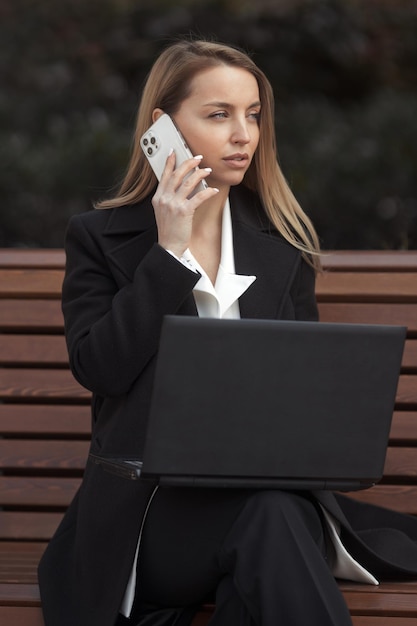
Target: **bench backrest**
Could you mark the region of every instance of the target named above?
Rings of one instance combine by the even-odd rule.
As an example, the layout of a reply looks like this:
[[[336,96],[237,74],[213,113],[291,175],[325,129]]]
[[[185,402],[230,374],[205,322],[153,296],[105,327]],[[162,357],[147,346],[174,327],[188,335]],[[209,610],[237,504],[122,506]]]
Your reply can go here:
[[[43,542],[50,538],[80,483],[89,444],[90,428],[89,393],[74,380],[69,370],[63,331],[60,297],[65,258],[62,250],[12,250],[2,249],[0,256],[0,540],[7,541],[18,539]],[[325,273],[318,278],[317,290],[321,319],[325,321],[399,324],[408,326],[408,335],[383,482],[371,489],[353,495],[357,498],[417,515],[417,252],[337,252],[324,256]]]

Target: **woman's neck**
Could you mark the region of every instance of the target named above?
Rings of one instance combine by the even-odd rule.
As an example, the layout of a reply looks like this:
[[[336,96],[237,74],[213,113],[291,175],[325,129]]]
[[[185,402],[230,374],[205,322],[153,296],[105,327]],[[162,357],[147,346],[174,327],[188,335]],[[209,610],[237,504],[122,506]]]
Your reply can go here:
[[[192,236],[190,243],[190,249],[193,255],[205,271],[214,285],[217,276],[221,255],[221,246],[222,224],[223,209],[229,193],[229,188],[222,190],[213,198],[199,206],[194,216]]]

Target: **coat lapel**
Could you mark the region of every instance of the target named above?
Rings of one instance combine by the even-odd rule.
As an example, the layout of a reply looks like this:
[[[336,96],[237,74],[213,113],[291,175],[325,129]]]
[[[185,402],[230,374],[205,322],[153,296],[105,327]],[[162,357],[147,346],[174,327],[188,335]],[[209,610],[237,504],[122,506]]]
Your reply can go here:
[[[120,280],[122,284],[132,281],[136,269],[143,258],[157,240],[157,229],[153,209],[149,198],[136,205],[124,206],[111,210],[111,214],[103,234],[105,245],[106,256],[109,262],[110,266],[114,268],[115,274]]]
[[[276,231],[267,217],[256,195],[242,187],[232,188],[230,197],[233,228],[235,263],[236,273],[243,274],[256,275],[256,280],[240,298],[240,308],[242,317],[273,319],[279,317],[300,262],[301,256],[298,250],[286,242]]]

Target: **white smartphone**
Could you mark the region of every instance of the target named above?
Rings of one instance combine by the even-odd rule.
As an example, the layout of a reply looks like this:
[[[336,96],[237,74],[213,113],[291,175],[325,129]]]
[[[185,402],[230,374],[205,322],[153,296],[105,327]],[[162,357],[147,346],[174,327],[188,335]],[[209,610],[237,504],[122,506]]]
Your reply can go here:
[[[192,158],[192,154],[179,130],[169,115],[163,114],[146,132],[141,138],[140,142],[142,149],[159,181],[161,178],[170,150],[173,149],[176,155],[176,168],[186,160]],[[206,181],[202,180],[189,197],[208,187]]]

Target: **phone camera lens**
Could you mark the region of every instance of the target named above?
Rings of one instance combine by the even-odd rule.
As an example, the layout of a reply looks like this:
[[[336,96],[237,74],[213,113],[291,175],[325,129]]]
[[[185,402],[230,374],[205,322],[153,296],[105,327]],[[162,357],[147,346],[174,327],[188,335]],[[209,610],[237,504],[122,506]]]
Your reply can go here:
[[[143,140],[143,145],[147,146],[148,144],[148,140],[149,139],[145,138]]]
[[[154,154],[153,153],[153,149],[154,148],[150,147],[147,149],[147,153],[150,155]]]
[[[156,143],[156,139],[155,137],[151,137],[151,140],[150,140],[152,144],[155,144]]]

